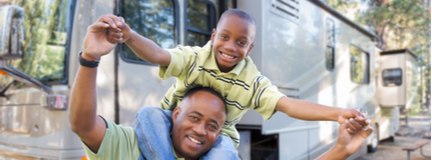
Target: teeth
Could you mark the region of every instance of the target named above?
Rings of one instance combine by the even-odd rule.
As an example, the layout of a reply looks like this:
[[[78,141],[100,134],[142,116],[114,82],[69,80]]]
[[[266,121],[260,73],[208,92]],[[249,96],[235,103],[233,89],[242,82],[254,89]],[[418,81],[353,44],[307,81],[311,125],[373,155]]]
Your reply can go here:
[[[230,56],[224,53],[222,53],[223,56],[231,59],[235,57],[231,56]]]
[[[189,139],[195,143],[200,144],[201,144],[203,143],[193,138],[188,136]]]

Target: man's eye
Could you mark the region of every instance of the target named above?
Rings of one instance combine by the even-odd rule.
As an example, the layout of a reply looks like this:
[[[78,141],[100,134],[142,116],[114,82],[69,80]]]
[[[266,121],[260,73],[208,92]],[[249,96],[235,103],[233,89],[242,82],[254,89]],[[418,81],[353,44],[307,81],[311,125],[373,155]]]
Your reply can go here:
[[[217,127],[213,125],[209,125],[212,131],[216,131],[217,129]]]
[[[198,119],[198,118],[194,116],[190,116],[190,119],[194,121],[197,121]]]

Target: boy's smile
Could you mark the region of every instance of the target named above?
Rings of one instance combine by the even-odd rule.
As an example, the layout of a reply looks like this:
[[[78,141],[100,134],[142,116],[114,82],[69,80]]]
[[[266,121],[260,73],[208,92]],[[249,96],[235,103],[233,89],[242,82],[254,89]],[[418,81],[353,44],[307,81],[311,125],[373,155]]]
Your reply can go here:
[[[225,72],[229,72],[240,62],[248,55],[253,47],[253,42],[255,34],[255,26],[251,22],[240,17],[235,15],[227,15],[222,17],[218,24],[216,29],[213,30],[211,40],[212,45],[218,67],[220,71]]]

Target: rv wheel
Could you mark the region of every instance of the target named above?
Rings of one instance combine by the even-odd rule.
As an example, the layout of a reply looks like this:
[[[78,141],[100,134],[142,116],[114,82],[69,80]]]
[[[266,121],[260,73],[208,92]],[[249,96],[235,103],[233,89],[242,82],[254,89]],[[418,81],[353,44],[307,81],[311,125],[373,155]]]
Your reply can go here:
[[[374,126],[373,124],[373,131],[370,136],[372,136],[371,139],[371,143],[372,144],[368,145],[368,153],[372,153],[376,151],[378,146],[379,140],[378,129],[375,124]]]

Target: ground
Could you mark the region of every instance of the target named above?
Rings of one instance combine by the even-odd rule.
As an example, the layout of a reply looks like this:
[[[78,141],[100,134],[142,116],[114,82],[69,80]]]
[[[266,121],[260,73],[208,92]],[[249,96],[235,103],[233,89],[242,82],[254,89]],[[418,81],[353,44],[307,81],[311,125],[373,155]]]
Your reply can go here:
[[[407,151],[403,151],[402,148],[411,144],[415,143],[420,140],[430,140],[431,126],[431,117],[422,117],[414,116],[409,118],[408,124],[407,126],[405,120],[400,119],[400,128],[397,133],[394,139],[394,142],[388,141],[384,141],[380,142],[377,151],[374,153],[370,153],[360,157],[356,160],[404,160],[408,159],[407,156]],[[420,152],[420,148],[411,153],[411,160],[429,160],[432,158],[423,157]],[[423,148],[423,153],[429,156],[431,155],[431,143],[427,143]],[[422,138],[426,135],[429,135],[429,139]]]

